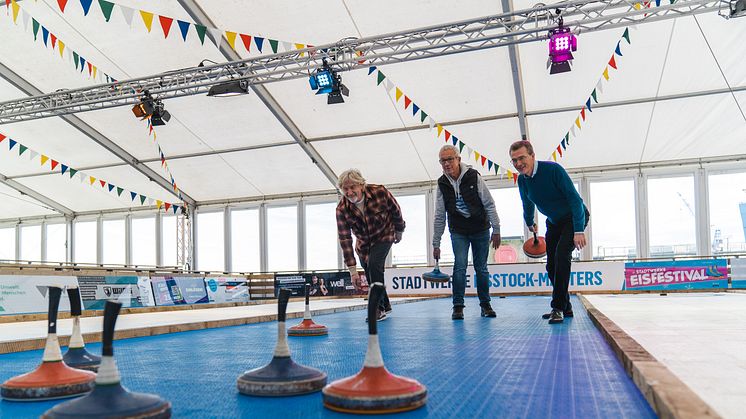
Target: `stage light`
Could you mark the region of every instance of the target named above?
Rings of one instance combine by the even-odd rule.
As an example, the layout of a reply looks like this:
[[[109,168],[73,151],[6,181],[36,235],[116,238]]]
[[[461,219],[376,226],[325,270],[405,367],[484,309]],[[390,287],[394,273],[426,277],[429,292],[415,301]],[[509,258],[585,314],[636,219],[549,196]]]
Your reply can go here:
[[[151,118],[151,122],[153,126],[162,126],[166,124],[171,118],[170,114],[165,108],[161,101],[156,101],[154,109]]]
[[[572,52],[577,51],[577,39],[570,29],[563,26],[563,21],[562,17],[558,17],[559,27],[550,31],[549,42],[550,74],[554,74],[571,71],[571,62],[573,58]],[[560,14],[558,9],[557,14]]]
[[[729,6],[730,12],[729,17],[733,18],[734,17],[741,17],[746,16],[746,0],[729,0]]]
[[[155,107],[154,102],[150,94],[146,91],[144,95],[141,99],[141,102],[133,106],[132,110],[134,114],[137,118],[144,119],[148,118],[153,114]]]
[[[334,71],[328,64],[326,60],[323,60],[323,67],[316,70],[316,72],[309,77],[309,83],[312,90],[316,90],[316,94],[327,94],[327,104],[345,103],[343,96],[349,96],[349,90],[341,81],[341,76]]]
[[[208,92],[207,96],[214,97],[226,97],[240,95],[249,93],[249,86],[247,80],[232,80],[232,81],[212,86]]]

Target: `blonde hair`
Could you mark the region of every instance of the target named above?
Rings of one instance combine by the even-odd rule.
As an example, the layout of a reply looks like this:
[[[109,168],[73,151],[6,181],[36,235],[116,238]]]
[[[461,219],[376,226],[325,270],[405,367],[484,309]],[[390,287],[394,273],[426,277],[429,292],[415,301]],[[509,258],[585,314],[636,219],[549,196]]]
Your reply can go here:
[[[351,183],[361,185],[366,185],[366,180],[358,169],[353,168],[345,171],[339,175],[337,185],[340,188],[342,188],[343,184],[350,182]]]

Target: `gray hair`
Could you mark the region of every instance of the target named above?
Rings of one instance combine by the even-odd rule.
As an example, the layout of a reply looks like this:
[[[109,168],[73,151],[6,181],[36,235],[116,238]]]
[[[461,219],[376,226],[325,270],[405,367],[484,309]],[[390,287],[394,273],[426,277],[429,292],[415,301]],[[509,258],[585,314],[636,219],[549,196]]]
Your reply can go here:
[[[349,182],[355,184],[362,185],[366,185],[366,180],[358,169],[352,168],[354,169],[349,169],[340,174],[338,179],[337,186],[342,189],[342,185]]]
[[[447,145],[442,146],[439,152],[439,154],[444,152],[445,151],[452,151],[455,153],[456,157],[460,157],[460,151],[454,146],[449,144],[445,144]]]

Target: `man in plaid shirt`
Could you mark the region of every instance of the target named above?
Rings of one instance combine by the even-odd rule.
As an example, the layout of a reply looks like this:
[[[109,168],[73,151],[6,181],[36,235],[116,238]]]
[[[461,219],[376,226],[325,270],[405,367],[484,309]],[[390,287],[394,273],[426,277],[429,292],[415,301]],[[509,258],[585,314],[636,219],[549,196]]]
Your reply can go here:
[[[360,280],[353,251],[352,234],[354,234],[357,240],[355,248],[369,283],[384,283],[384,273],[385,261],[393,243],[400,243],[405,226],[400,207],[391,193],[382,185],[367,184],[358,169],[349,169],[339,176],[338,185],[344,196],[340,201],[336,209],[338,236],[345,263],[349,270],[354,284],[358,284]],[[387,314],[391,312],[391,305],[384,287],[384,294],[380,302],[377,316],[379,321],[385,319]]]

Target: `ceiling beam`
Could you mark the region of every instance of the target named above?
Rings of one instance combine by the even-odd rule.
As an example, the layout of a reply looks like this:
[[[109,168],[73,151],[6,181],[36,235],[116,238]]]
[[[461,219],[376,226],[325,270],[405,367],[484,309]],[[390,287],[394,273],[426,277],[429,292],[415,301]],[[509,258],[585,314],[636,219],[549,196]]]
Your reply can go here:
[[[30,197],[65,216],[70,217],[74,217],[74,211],[38,192],[14,180],[8,178],[0,173],[0,183],[1,183],[17,191],[22,194]]]
[[[179,194],[174,191],[171,183],[149,167],[137,159],[114,142],[76,116],[71,114],[66,114],[59,117],[108,151],[145,176],[150,180],[156,183],[171,194],[178,198]],[[41,95],[44,93],[5,65],[0,62],[0,76],[28,96],[36,96]],[[181,190],[182,199],[189,205],[194,206],[197,202],[188,195],[185,191]]]
[[[518,48],[515,44],[508,44],[508,52],[512,77],[519,126],[522,140],[528,139],[528,126],[526,116],[525,96],[523,86],[521,64]],[[513,10],[512,0],[502,0],[502,4],[503,12],[507,14]]]

